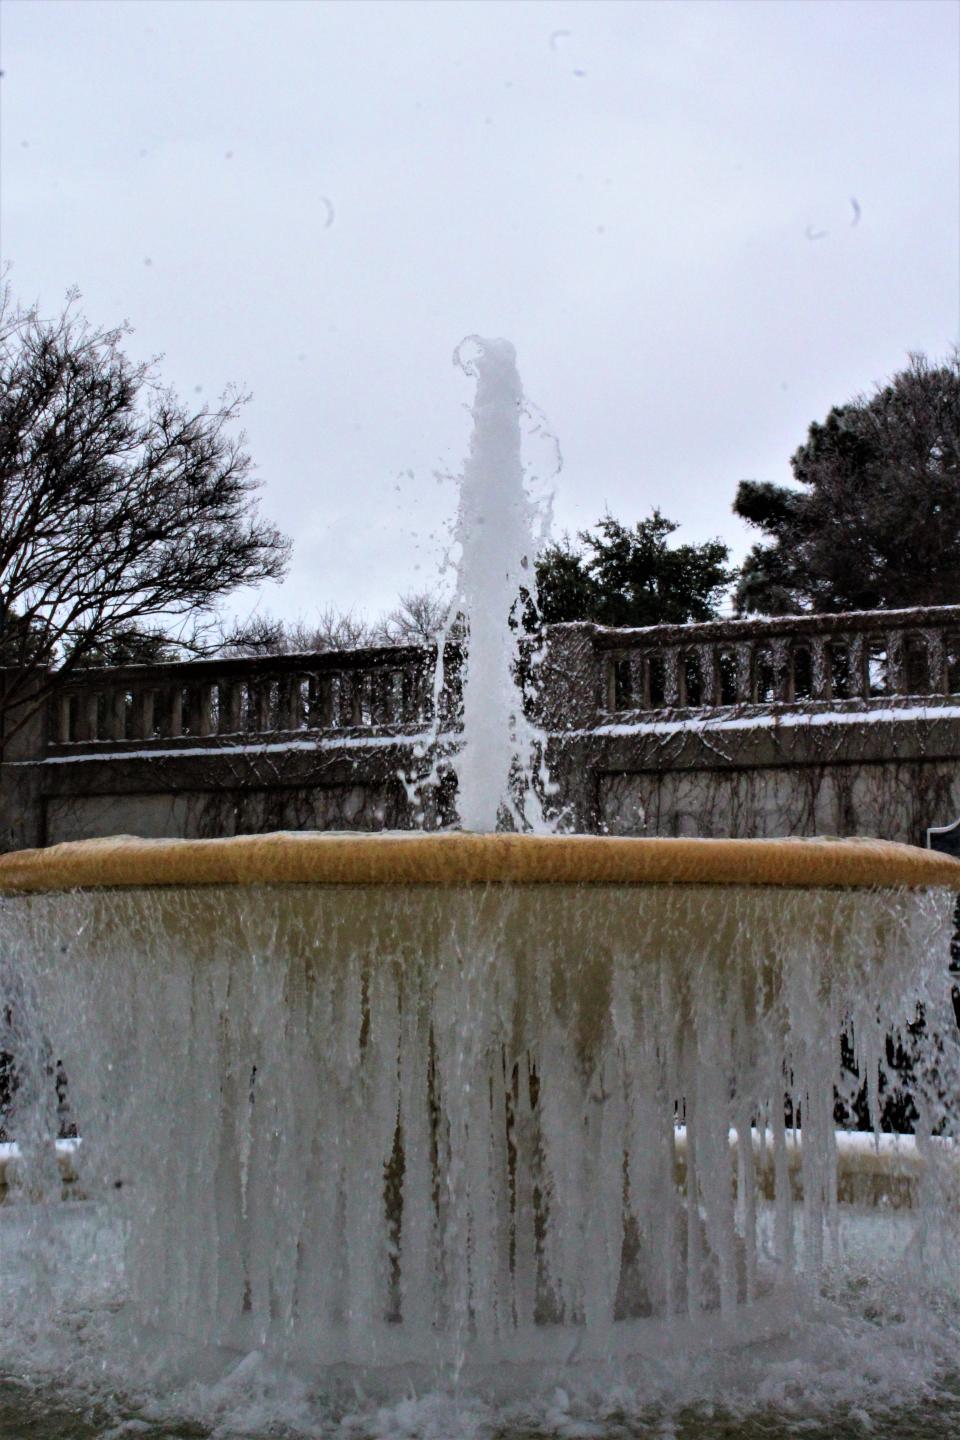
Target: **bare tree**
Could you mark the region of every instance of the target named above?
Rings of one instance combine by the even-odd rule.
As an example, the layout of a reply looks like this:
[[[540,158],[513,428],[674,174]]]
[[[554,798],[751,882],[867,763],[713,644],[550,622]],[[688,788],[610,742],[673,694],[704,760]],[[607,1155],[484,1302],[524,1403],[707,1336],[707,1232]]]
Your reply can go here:
[[[429,646],[435,642],[448,617],[449,603],[436,591],[417,591],[400,594],[398,605],[379,620],[374,628],[380,643]]]
[[[344,611],[328,606],[318,612],[312,621],[300,617],[293,621],[278,620],[266,613],[255,615],[237,624],[223,636],[220,653],[233,657],[306,653],[312,654],[353,649],[383,643],[377,632],[360,616],[350,610]]]
[[[116,637],[125,637],[127,651],[138,635],[150,650],[166,637],[197,644],[218,600],[238,586],[283,576],[290,543],[258,515],[251,459],[235,426],[245,395],[229,391],[217,406],[191,411],[159,380],[156,362],[134,364],[121,349],[125,331],[93,328],[77,312],[75,294],[54,320],[12,303],[8,290],[0,299],[0,661],[4,668],[0,721],[8,738],[43,701],[53,669],[67,670],[102,661]]]
[[[396,607],[371,623],[354,611],[328,606],[318,611],[312,620],[302,616],[293,621],[277,619],[266,613],[259,613],[237,624],[223,635],[219,653],[229,656],[271,655],[343,651],[372,646],[418,645],[427,647],[435,643],[447,620],[448,605],[436,591],[402,593]]]

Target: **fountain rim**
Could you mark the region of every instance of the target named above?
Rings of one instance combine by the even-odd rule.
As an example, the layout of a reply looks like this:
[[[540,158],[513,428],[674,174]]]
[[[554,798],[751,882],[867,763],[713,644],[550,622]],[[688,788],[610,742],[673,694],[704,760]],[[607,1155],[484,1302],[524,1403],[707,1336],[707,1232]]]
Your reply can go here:
[[[304,885],[427,887],[580,885],[601,886],[701,885],[838,889],[960,889],[960,864],[951,857],[905,844],[873,839],[727,839],[444,832],[321,832],[299,831],[209,839],[148,839],[126,836],[76,841],[0,855],[0,895],[78,890],[202,886]]]

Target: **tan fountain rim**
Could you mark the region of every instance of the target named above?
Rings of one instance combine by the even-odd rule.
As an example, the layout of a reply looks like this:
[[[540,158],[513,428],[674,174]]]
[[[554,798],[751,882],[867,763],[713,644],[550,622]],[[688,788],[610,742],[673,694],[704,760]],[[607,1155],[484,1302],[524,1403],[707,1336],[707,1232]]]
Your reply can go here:
[[[143,839],[125,836],[75,842],[0,855],[0,894],[124,887],[303,884],[461,886],[479,884],[569,884],[614,885],[687,884],[848,888],[960,888],[960,862],[911,846],[868,839],[750,840],[540,836],[511,834],[282,832],[273,834],[204,840]]]

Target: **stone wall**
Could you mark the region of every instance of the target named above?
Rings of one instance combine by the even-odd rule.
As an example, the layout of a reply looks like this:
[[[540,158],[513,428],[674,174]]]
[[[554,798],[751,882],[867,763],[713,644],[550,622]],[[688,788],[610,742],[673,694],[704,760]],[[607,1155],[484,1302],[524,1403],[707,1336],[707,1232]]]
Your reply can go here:
[[[539,718],[549,735],[548,760],[559,787],[560,823],[583,831],[656,835],[754,835],[865,834],[922,843],[927,826],[947,823],[960,814],[960,606],[932,610],[759,620],[615,632],[584,624],[551,628],[542,664]],[[96,671],[66,679],[0,769],[0,824],[6,849],[116,833],[196,837],[304,828],[366,830],[452,823],[456,802],[449,783],[418,817],[406,782],[422,763],[417,753],[433,726],[432,651],[393,648],[336,655],[271,657]],[[438,723],[449,739],[457,730],[460,656],[450,652]]]

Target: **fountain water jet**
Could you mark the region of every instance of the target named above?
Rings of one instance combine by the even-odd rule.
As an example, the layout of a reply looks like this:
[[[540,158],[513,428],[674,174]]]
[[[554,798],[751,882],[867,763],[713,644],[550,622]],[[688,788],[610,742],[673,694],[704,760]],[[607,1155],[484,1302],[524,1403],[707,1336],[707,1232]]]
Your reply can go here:
[[[547,832],[541,797],[552,789],[543,761],[546,737],[527,716],[523,688],[518,682],[523,607],[536,605],[535,557],[546,537],[550,508],[535,503],[527,491],[522,456],[521,418],[527,406],[513,348],[508,340],[469,336],[456,349],[453,361],[476,380],[471,441],[460,481],[459,507],[452,539],[461,551],[444,634],[440,637],[434,692],[435,725],[438,733],[446,638],[456,623],[467,623],[468,638],[463,677],[462,740],[452,751],[460,826],[466,831],[495,832],[505,819],[515,829]],[[436,759],[427,784],[438,782]]]

